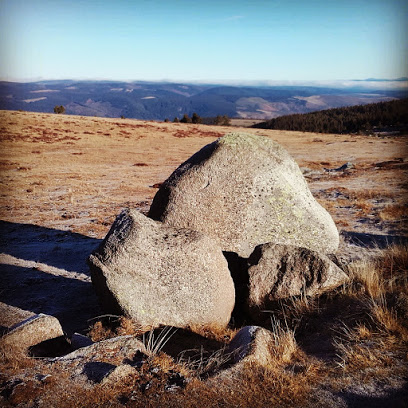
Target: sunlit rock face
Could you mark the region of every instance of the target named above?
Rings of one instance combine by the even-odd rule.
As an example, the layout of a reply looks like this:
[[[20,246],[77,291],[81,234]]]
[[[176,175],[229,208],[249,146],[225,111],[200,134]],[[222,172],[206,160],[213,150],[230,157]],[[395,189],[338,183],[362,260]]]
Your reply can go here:
[[[327,211],[314,199],[298,166],[285,149],[267,137],[243,133],[231,133],[204,147],[176,169],[173,173],[163,184],[155,196],[149,213],[150,217],[170,225],[200,231],[220,241],[222,250],[236,253],[243,257],[248,257],[257,245],[270,242],[293,245],[307,248],[324,253],[335,253],[339,244],[339,235],[333,220]]]

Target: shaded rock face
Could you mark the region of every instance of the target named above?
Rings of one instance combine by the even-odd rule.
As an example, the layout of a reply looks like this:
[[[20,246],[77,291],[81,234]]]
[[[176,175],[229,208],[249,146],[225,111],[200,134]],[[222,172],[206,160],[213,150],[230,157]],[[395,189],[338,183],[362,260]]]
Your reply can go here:
[[[137,322],[143,325],[157,326],[161,324],[182,327],[192,324],[215,324],[223,326],[229,322],[234,303],[235,290],[228,266],[217,241],[198,232],[185,229],[177,229],[152,220],[133,210],[125,210],[117,218],[108,234],[100,246],[89,258],[92,280],[102,304],[107,311],[115,313],[123,312]]]
[[[276,242],[304,247],[325,253],[333,253],[337,250],[339,242],[339,234],[331,217],[325,209],[319,205],[312,195],[298,166],[286,151],[277,143],[266,137],[242,133],[231,133],[206,146],[181,165],[173,173],[163,184],[155,196],[149,213],[149,217],[177,227],[200,231],[219,240],[223,251],[235,252],[242,257],[248,257],[256,246],[268,242]]]
[[[299,295],[313,296],[342,285],[348,278],[347,274],[326,256],[305,248],[269,243],[258,246],[248,260],[249,266],[248,272],[249,278],[249,296],[248,301],[250,309],[257,309],[267,307],[269,303],[277,300]]]
[[[89,346],[93,344],[93,341],[88,337],[78,333],[74,333],[71,338],[71,344],[72,348],[76,350],[77,349]]]

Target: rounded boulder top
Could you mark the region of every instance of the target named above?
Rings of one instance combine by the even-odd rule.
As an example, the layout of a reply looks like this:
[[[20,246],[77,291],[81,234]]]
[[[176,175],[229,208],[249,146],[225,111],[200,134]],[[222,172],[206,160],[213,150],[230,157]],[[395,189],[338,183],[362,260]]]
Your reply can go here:
[[[155,196],[149,213],[150,217],[170,225],[200,231],[219,240],[223,251],[235,252],[243,257],[248,257],[257,245],[270,242],[300,246],[324,253],[333,253],[338,249],[339,235],[333,220],[329,214],[313,197],[297,164],[284,148],[266,136],[237,132],[228,134],[205,146],[177,168],[163,184]]]

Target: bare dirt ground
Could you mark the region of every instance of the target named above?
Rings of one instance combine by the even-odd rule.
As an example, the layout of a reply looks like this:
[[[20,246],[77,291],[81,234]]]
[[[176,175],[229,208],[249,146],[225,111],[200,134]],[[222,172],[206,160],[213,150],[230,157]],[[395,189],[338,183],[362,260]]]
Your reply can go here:
[[[332,215],[342,236],[339,255],[347,260],[358,258],[364,248],[380,248],[392,243],[406,240],[408,233],[407,191],[408,183],[408,136],[382,137],[351,135],[335,135],[185,124],[6,111],[0,111],[0,272],[1,276],[0,299],[0,329],[5,330],[23,318],[41,312],[57,316],[67,334],[85,330],[101,312],[91,284],[86,259],[106,234],[117,214],[125,207],[137,208],[146,213],[159,185],[184,161],[203,146],[232,131],[243,131],[267,136],[284,146],[299,164],[315,197]]]

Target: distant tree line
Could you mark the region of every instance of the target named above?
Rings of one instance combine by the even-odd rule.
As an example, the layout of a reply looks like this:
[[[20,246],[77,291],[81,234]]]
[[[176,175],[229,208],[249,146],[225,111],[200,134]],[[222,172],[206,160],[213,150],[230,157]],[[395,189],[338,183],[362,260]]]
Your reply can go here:
[[[211,125],[230,126],[231,122],[230,118],[226,115],[217,115],[216,117],[212,117],[202,118],[198,114],[194,112],[191,118],[185,113],[181,119],[177,117],[173,118],[173,123],[185,123],[202,124]],[[169,122],[169,118],[165,118],[165,122]]]
[[[408,99],[401,99],[388,102],[383,102],[372,104],[338,108],[303,114],[295,114],[278,117],[265,122],[259,123],[252,126],[254,128],[272,129],[326,133],[365,133],[369,134],[377,131],[408,130]]]
[[[226,126],[230,126],[231,124],[231,119],[226,115],[216,115],[218,116],[214,117],[203,118],[203,122],[204,124],[213,125]]]
[[[60,106],[56,105],[54,108],[54,113],[58,114],[62,114],[65,113],[65,107],[61,105]]]

